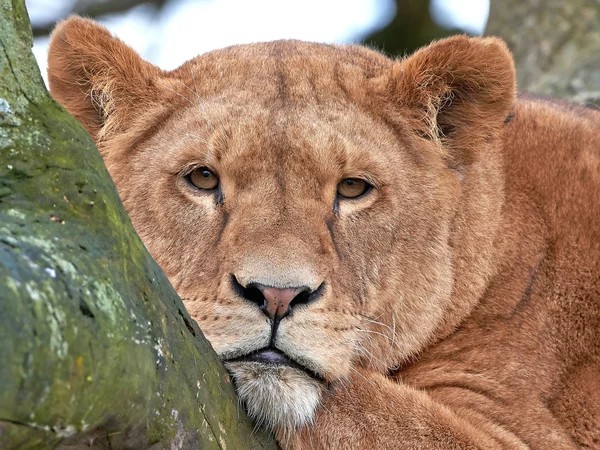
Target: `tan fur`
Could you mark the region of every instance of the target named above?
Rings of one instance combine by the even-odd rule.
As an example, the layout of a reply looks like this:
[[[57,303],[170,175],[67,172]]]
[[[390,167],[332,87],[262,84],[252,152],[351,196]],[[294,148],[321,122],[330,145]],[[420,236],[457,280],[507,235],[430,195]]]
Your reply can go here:
[[[95,139],[139,235],[168,276],[219,355],[226,360],[269,345],[272,323],[257,305],[239,296],[231,286],[232,273],[243,286],[253,282],[280,288],[325,286],[319,300],[297,307],[280,322],[274,346],[322,378],[320,383],[301,370],[250,363],[226,363],[251,414],[274,431],[284,449],[510,448],[527,449],[600,448],[600,150],[599,113],[528,98],[515,99],[513,60],[502,40],[459,36],[432,44],[405,59],[394,61],[366,48],[285,41],[232,47],[199,56],[168,73],[140,60],[132,50],[91,21],[73,17],[56,27],[49,53],[49,80],[53,96],[81,121]],[[220,176],[220,195],[193,190],[181,175],[196,165],[208,167]],[[348,177],[363,177],[376,187],[362,199],[336,201],[336,184]]]

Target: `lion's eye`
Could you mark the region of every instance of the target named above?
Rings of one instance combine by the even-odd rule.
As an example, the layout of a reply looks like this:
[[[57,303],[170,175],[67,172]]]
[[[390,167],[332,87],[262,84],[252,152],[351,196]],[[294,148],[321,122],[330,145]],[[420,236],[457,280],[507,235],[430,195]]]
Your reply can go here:
[[[372,186],[364,180],[356,178],[346,178],[339,183],[337,187],[337,192],[340,197],[347,198],[356,198],[366,193],[370,190]]]
[[[199,189],[206,190],[210,190],[214,189],[218,186],[219,180],[216,174],[215,174],[210,170],[205,167],[199,167],[201,168],[194,169],[187,177],[190,183],[194,186]]]

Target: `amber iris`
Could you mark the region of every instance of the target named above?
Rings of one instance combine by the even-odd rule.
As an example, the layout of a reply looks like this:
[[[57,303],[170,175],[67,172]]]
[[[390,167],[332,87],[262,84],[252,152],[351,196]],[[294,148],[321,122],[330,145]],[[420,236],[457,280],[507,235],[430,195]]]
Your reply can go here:
[[[214,189],[218,186],[219,180],[217,176],[210,170],[205,167],[201,167],[193,170],[188,176],[190,183],[194,186],[199,189],[206,190],[210,190]]]
[[[345,198],[356,198],[364,194],[370,190],[371,185],[365,181],[361,179],[355,178],[346,178],[339,183],[337,187],[337,191],[339,196]]]

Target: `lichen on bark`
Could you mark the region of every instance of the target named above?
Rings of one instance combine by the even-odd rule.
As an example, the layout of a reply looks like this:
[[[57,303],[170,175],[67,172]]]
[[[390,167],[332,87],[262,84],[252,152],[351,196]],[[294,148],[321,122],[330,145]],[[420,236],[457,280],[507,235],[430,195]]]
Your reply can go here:
[[[23,0],[0,0],[0,362],[0,449],[68,449],[92,442],[92,448],[132,449],[153,448],[251,449],[276,447],[270,437],[256,431],[239,406],[230,380],[216,355],[158,267],[135,234],[102,161],[89,136],[47,93],[31,51],[31,32]]]
[[[486,31],[486,35],[497,35],[506,40],[513,53],[517,67],[518,86],[520,90],[540,95],[558,97],[584,104],[600,106],[600,15],[600,2],[596,0],[505,0],[491,2],[490,16]]]

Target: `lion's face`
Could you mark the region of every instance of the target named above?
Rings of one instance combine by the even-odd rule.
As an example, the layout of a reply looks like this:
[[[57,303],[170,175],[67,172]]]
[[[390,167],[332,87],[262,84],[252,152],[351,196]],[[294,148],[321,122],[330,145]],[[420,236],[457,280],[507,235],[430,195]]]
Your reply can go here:
[[[320,384],[343,380],[357,363],[385,370],[419,349],[437,325],[452,288],[451,254],[448,242],[452,203],[456,202],[457,178],[438,161],[420,162],[411,156],[411,140],[398,138],[387,127],[346,101],[334,107],[291,102],[276,109],[263,105],[270,94],[258,93],[242,100],[234,93],[188,105],[130,159],[126,172],[119,176],[118,186],[139,235],[170,278],[189,311],[233,375],[245,399],[255,396],[270,404],[281,404],[286,414],[271,409],[267,422],[285,421],[294,426],[307,420],[317,402]],[[190,181],[194,168],[208,169],[219,181],[213,189],[198,189]],[[366,180],[366,192],[356,198],[343,197],[337,187],[345,179]],[[273,356],[249,357],[270,348],[291,361],[293,366],[267,364]],[[269,303],[282,303],[274,313],[267,310]],[[288,89],[309,79],[289,80]],[[262,406],[256,415],[266,415]]]
[[[135,227],[146,246],[165,271],[190,312],[231,373],[251,415],[272,427],[295,427],[309,422],[323,392],[331,385],[343,382],[358,364],[384,373],[404,362],[468,312],[470,300],[489,272],[487,254],[492,241],[481,232],[494,229],[501,188],[488,186],[495,158],[450,164],[437,139],[414,127],[415,114],[395,114],[386,98],[394,63],[369,50],[290,42],[281,42],[228,49],[199,57],[172,73],[152,72],[146,76],[149,102],[127,113],[130,125],[88,126],[96,139]],[[54,95],[61,100],[60,80],[53,72],[51,52],[50,79]],[[487,214],[465,212],[465,202],[476,202]],[[118,100],[101,98],[117,114]],[[457,284],[456,270],[466,273]],[[487,146],[494,139],[486,128]],[[464,306],[455,300],[458,291]]]

